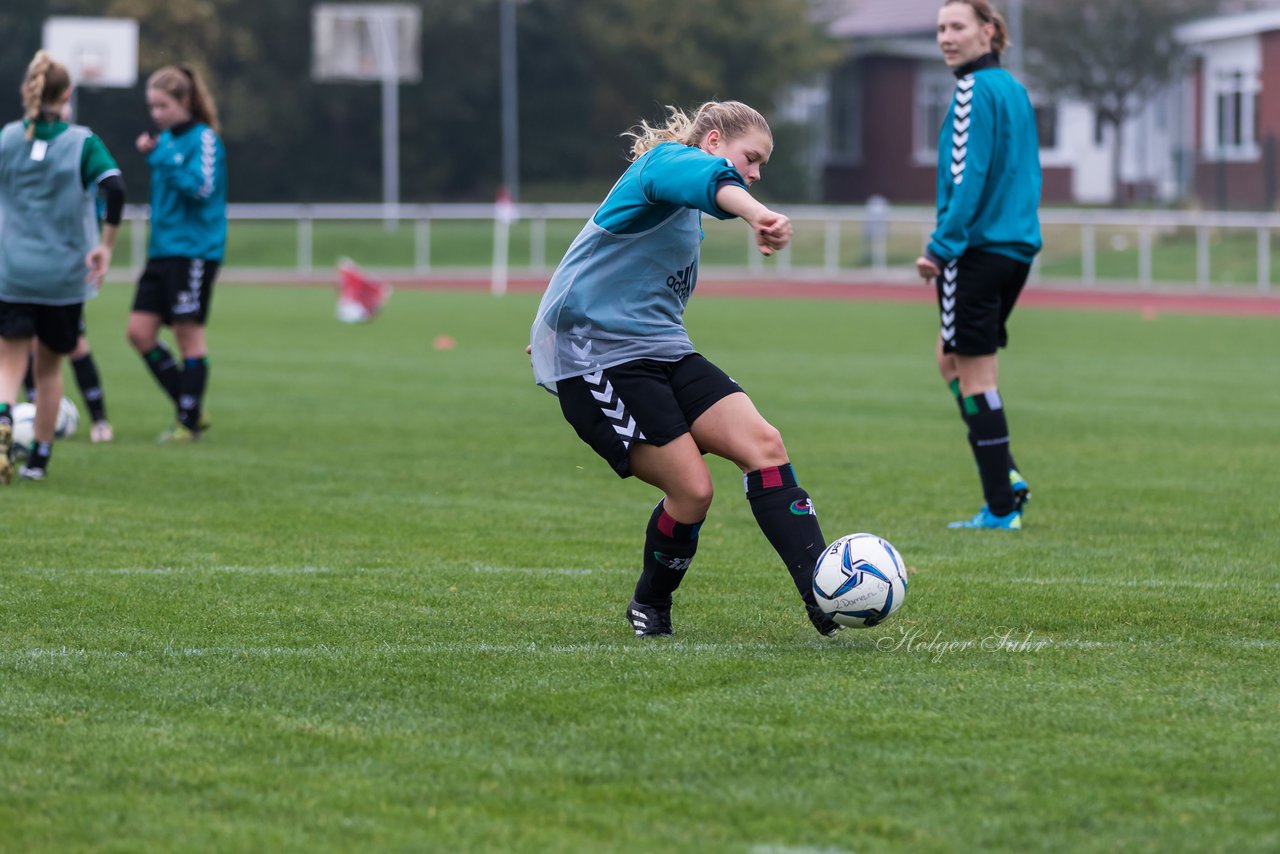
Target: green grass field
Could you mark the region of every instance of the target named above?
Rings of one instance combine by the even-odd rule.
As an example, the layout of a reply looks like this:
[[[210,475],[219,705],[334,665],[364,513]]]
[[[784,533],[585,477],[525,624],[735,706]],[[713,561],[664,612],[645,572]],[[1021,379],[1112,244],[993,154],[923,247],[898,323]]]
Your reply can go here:
[[[332,289],[221,287],[211,323],[213,428],[201,445],[165,448],[152,443],[171,413],[122,336],[131,287],[112,287],[88,311],[117,441],[95,447],[81,434],[57,445],[48,482],[0,487],[0,851],[446,851],[629,852],[1274,851],[1280,848],[1277,513],[1280,490],[1280,340],[1274,319],[1018,310],[1002,378],[1018,455],[1036,495],[1019,535],[946,530],[981,503],[958,416],[931,364],[936,322],[931,306],[695,298],[687,321],[696,343],[744,384],[782,434],[829,537],[865,529],[892,540],[914,570],[905,607],[885,626],[822,639],[808,626],[786,573],[753,524],[736,468],[712,459],[717,494],[694,566],[676,600],[676,639],[639,643],[623,621],[654,489],[617,478],[571,433],[552,398],[533,386],[523,348],[536,297],[400,291],[372,325],[336,324]]]

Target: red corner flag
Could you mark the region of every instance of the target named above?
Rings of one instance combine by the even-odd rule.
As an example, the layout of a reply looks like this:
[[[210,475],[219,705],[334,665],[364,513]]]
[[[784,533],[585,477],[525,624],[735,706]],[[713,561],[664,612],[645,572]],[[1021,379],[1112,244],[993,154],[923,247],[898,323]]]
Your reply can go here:
[[[388,284],[372,278],[365,274],[352,260],[343,258],[338,265],[339,279],[339,297],[336,312],[337,319],[346,323],[364,322],[373,319],[392,293],[392,287]]]

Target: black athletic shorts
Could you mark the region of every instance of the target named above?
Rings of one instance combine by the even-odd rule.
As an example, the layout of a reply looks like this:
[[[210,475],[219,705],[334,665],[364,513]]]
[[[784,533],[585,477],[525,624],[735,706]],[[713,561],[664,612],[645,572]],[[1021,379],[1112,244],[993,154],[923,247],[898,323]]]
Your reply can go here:
[[[1026,282],[1031,265],[1000,254],[971,250],[947,265],[935,282],[941,322],[940,331],[944,352],[970,356],[989,355],[1006,346],[1008,337],[1006,322]]]
[[[194,322],[201,325],[206,324],[211,304],[214,283],[219,267],[218,261],[178,257],[150,258],[139,280],[132,311],[159,315],[167,326],[177,322]]]
[[[629,362],[588,375],[557,381],[557,390],[562,412],[581,438],[609,463],[621,478],[631,476],[629,454],[634,441],[662,446],[690,431],[690,425],[713,405],[728,395],[742,391],[741,387],[725,373],[700,354],[694,353],[672,362],[643,359]]]
[[[61,354],[68,354],[74,351],[82,327],[83,303],[67,305],[49,305],[0,301],[0,338],[13,339],[36,338],[52,351]]]

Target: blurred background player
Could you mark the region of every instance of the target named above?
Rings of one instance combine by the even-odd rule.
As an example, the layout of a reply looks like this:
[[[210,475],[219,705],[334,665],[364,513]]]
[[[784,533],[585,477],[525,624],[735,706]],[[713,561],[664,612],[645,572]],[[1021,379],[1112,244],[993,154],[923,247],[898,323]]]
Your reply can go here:
[[[76,382],[91,419],[90,438],[92,443],[107,442],[113,440],[113,431],[107,419],[105,397],[96,363],[92,355],[86,333],[86,321],[82,314],[75,348],[69,359]],[[34,402],[36,398],[34,368],[35,350],[34,342],[23,383],[28,401]],[[105,213],[105,199],[98,195],[95,207],[100,222]],[[59,115],[62,120],[68,122],[72,121],[70,100]]]
[[[149,115],[160,131],[158,137],[145,132],[136,139],[137,150],[146,155],[151,171],[151,216],[147,264],[140,278],[127,328],[128,339],[176,407],[176,423],[158,437],[161,442],[193,442],[210,426],[202,406],[209,375],[206,329],[216,275],[225,253],[227,183],[225,149],[219,136],[216,106],[198,73],[187,65],[162,67],[150,76],[145,89]],[[161,326],[170,325],[183,361],[181,367],[159,337]]]
[[[42,480],[46,476],[63,389],[61,358],[75,350],[85,301],[93,296],[109,267],[126,194],[120,171],[104,144],[87,128],[67,123],[61,118],[72,93],[68,69],[40,50],[30,63],[21,88],[24,116],[0,130],[0,319],[0,483],[12,481],[12,408],[35,341],[34,375],[37,393],[35,441],[19,474],[29,480]],[[104,219],[100,229],[94,197],[100,192],[106,199]]]
[[[90,438],[92,443],[109,442],[114,438],[113,430],[107,418],[105,397],[99,373],[84,331],[85,325],[82,317],[74,351],[70,354],[69,359],[77,385],[91,419]],[[29,358],[23,384],[27,399],[33,403],[36,399],[36,391],[34,369],[35,357],[34,350]]]
[[[827,636],[839,627],[816,607],[812,585],[813,570],[826,545],[808,494],[798,484],[779,432],[762,417],[739,384],[695,350],[683,325],[683,312],[696,284],[704,212],[720,219],[742,218],[752,230],[759,250],[768,256],[791,242],[790,219],[757,202],[748,191],[773,153],[773,136],[763,116],[745,104],[730,101],[704,103],[691,118],[673,107],[667,124],[654,128],[643,122],[635,133],[629,167],[568,249],[545,292],[530,334],[535,381],[557,394],[563,415],[581,437],[623,478],[633,475],[665,493],[651,514],[645,533],[643,568],[625,615],[637,636],[672,635],[672,596],[690,566],[713,495],[712,478],[702,454],[711,453],[734,462],[742,471],[746,495],[760,529],[785,563],[815,628]]]
[[[941,323],[935,354],[940,372],[955,397],[968,430],[968,440],[979,471],[985,503],[973,518],[951,523],[950,527],[1016,530],[1022,527],[1022,510],[1031,493],[1013,458],[1003,399],[998,389],[997,350],[1007,345],[1006,322],[1027,279],[1031,264],[1042,245],[1038,214],[1041,184],[1038,137],[1033,109],[1024,87],[1000,66],[1000,55],[1008,44],[1006,23],[987,0],[947,0],[938,12],[937,43],[957,82],[939,137],[937,226],[923,255],[916,262],[918,274],[936,283]]]

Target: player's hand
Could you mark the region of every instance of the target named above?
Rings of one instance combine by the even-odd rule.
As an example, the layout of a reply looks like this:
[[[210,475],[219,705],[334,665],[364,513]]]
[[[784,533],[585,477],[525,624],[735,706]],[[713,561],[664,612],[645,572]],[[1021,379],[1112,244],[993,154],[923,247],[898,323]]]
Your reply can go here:
[[[786,216],[773,211],[766,211],[753,225],[758,249],[764,256],[769,256],[789,245],[792,235],[792,228],[790,219]]]
[[[97,286],[102,284],[112,259],[112,250],[105,245],[99,244],[86,255],[86,267],[88,268],[87,281]]]
[[[926,256],[921,255],[916,261],[916,268],[918,273],[924,280],[929,281],[937,278],[941,272],[940,268],[931,260]]]
[[[138,152],[144,154],[148,154],[155,149],[157,143],[156,138],[148,132],[144,132],[137,137],[135,142],[135,146]]]

